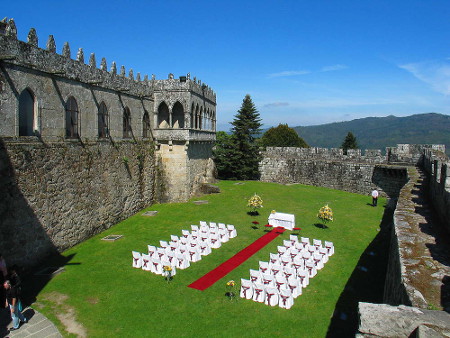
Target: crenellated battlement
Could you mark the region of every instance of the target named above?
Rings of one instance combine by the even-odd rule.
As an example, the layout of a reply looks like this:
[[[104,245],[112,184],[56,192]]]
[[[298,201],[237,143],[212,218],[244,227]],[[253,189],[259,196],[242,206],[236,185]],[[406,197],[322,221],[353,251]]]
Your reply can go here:
[[[148,75],[141,76],[139,72],[134,75],[134,71],[131,67],[128,72],[123,64],[119,70],[115,62],[108,68],[107,60],[103,57],[97,67],[97,56],[92,52],[86,65],[85,60],[85,54],[83,48],[78,48],[77,52],[73,53],[68,42],[64,43],[61,54],[57,53],[56,43],[53,35],[49,35],[45,49],[39,47],[38,43],[39,39],[35,28],[30,28],[26,43],[17,39],[17,30],[14,20],[5,18],[0,23],[0,60],[12,64],[47,74],[81,82],[93,86],[101,87],[139,97],[152,97],[154,91],[173,90],[188,90],[204,97],[215,103],[216,94],[210,87],[195,78],[191,79],[190,73],[175,80],[173,74],[169,74],[168,79],[157,79],[153,74],[150,79]],[[75,60],[71,55],[75,54]]]

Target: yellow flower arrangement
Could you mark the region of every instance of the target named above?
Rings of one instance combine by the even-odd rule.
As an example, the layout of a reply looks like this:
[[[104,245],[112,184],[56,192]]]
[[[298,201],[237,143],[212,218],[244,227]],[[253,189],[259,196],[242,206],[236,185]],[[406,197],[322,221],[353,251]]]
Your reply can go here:
[[[226,285],[230,287],[234,287],[236,284],[234,280],[229,280],[231,281],[228,281]]]
[[[262,208],[263,206],[263,201],[260,196],[255,193],[248,201],[248,202],[247,206],[252,208],[255,210],[258,208]]]
[[[235,290],[236,282],[233,280],[231,280],[226,283],[226,287],[228,291],[227,290],[226,295],[229,299],[231,302],[235,297],[236,295]]]
[[[331,208],[327,205],[323,206],[325,207],[320,208],[319,212],[317,216],[321,221],[327,223],[325,222],[333,221],[333,212]]]

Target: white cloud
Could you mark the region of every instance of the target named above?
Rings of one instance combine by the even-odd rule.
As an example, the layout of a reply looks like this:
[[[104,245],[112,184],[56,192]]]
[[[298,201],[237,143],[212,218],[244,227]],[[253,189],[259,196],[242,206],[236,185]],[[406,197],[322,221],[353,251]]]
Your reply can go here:
[[[450,95],[450,61],[424,61],[426,62],[412,63],[399,65],[400,68],[405,70],[409,72],[417,78],[431,86],[434,90],[438,92],[446,95]]]
[[[338,64],[335,65],[322,67],[321,72],[337,71],[347,69],[348,67],[349,66]]]
[[[298,71],[284,71],[276,73],[269,74],[268,76],[269,78],[278,77],[287,77],[292,76],[303,75],[311,73],[310,71],[302,70]]]
[[[287,102],[272,102],[274,103],[269,103],[264,105],[263,107],[266,108],[280,107],[289,106],[289,103]]]

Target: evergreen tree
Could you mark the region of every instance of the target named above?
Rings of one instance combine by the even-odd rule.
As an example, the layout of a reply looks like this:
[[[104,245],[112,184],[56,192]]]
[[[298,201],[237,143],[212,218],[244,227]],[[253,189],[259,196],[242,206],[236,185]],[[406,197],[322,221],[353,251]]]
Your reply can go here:
[[[265,132],[261,139],[261,145],[265,147],[296,147],[309,148],[309,146],[297,133],[293,128],[289,128],[287,124],[279,124],[278,127],[273,127]]]
[[[259,178],[259,172],[258,167],[260,159],[259,148],[255,141],[254,135],[256,135],[260,132],[261,122],[260,116],[249,94],[247,94],[243,100],[241,107],[232,123],[233,142],[235,146],[234,158],[232,160],[234,163],[233,173],[234,171],[237,179],[247,180]]]
[[[352,132],[348,132],[348,133],[343,142],[341,146],[341,149],[343,149],[343,153],[346,154],[348,149],[358,149],[356,138],[353,134]]]
[[[233,141],[233,136],[228,134],[224,131],[220,131],[216,133],[216,140],[215,145],[213,149],[213,155],[219,179],[236,179],[236,175],[234,170],[235,158],[234,154],[235,152],[235,145]]]

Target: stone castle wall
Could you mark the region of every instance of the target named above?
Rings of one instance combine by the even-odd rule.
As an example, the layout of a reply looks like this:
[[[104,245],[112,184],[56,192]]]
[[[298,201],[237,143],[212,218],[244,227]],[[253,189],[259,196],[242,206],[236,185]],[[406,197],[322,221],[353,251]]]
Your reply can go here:
[[[0,210],[1,228],[0,245],[9,261],[28,267],[39,261],[52,252],[64,250],[108,228],[152,203],[154,199],[154,153],[153,144],[149,142],[138,143],[126,142],[112,144],[108,142],[84,143],[55,143],[0,141]]]
[[[298,183],[325,187],[362,194],[368,194],[375,186],[379,189],[382,196],[397,197],[400,189],[406,182],[406,171],[403,167],[395,166],[388,161],[387,157],[382,155],[380,150],[366,150],[363,156],[360,150],[349,150],[346,156],[341,149],[311,148],[268,148],[262,153],[263,159],[260,163],[261,181],[284,183]]]

